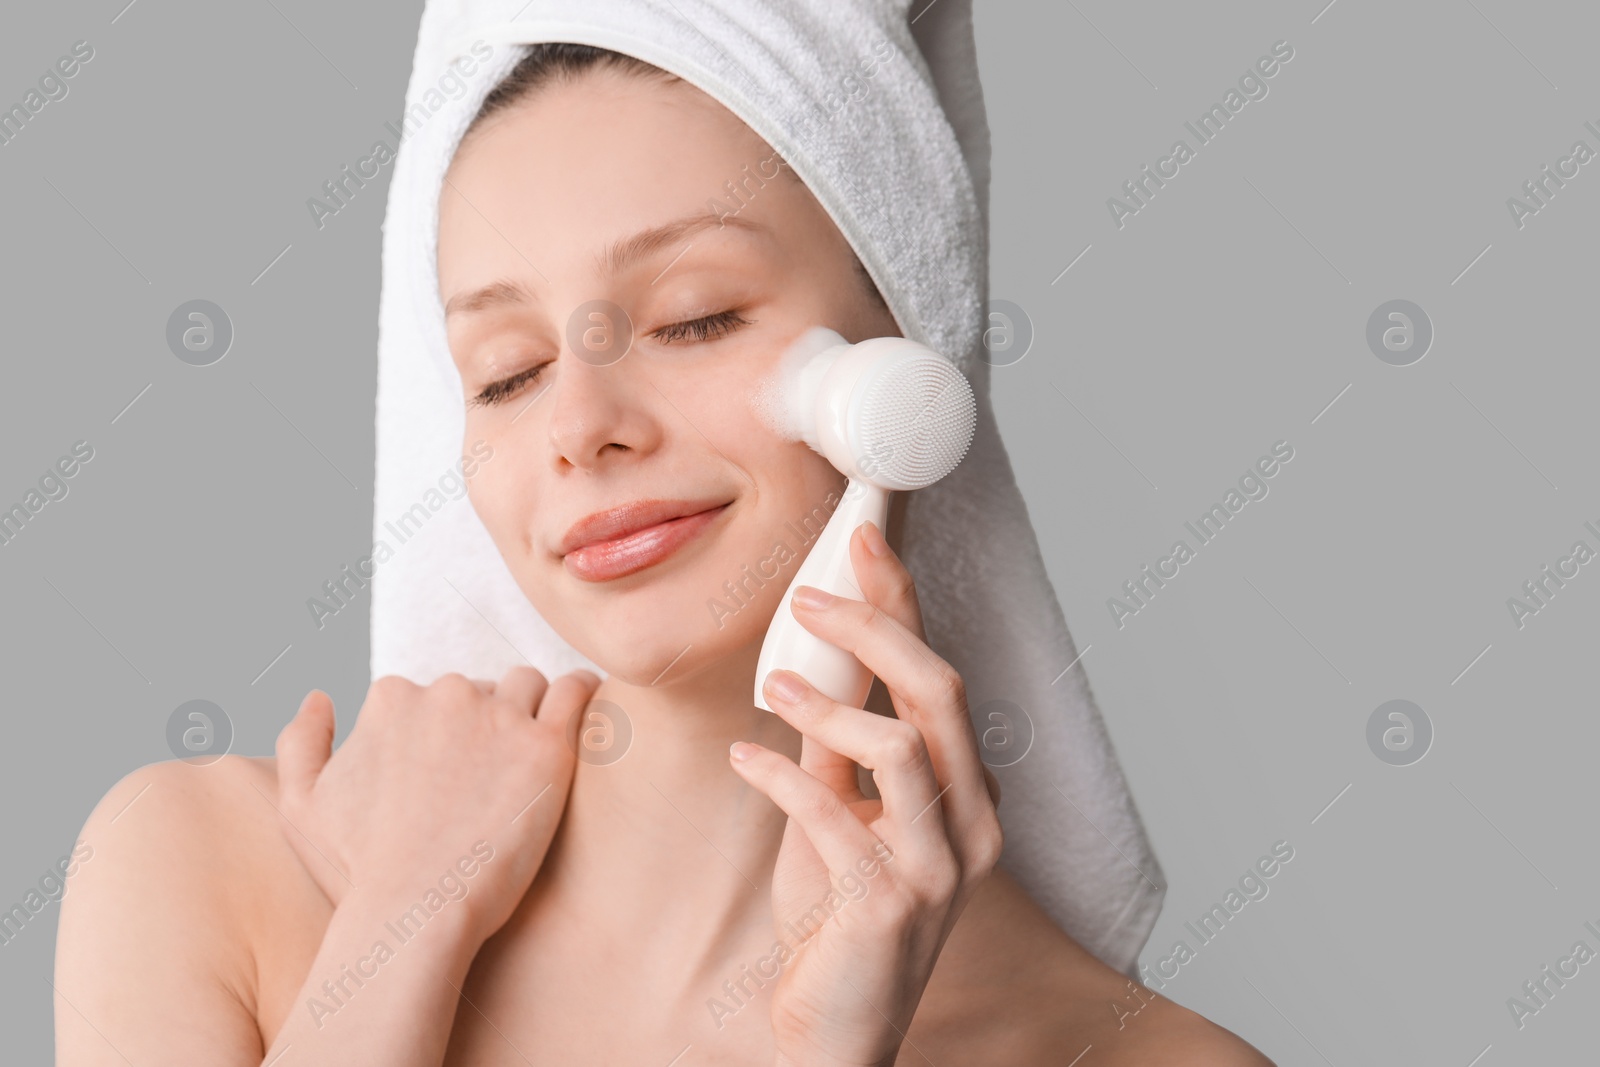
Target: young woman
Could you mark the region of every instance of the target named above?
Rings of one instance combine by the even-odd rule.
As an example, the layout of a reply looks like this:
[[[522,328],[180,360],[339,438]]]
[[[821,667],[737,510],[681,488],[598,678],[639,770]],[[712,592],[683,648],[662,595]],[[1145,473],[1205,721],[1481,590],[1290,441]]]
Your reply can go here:
[[[999,868],[998,784],[980,761],[960,678],[925,642],[916,590],[889,541],[869,523],[850,548],[865,599],[795,609],[804,626],[857,655],[882,681],[871,709],[841,707],[803,684],[769,715],[749,701],[757,654],[777,596],[706,628],[704,602],[740,564],[769,553],[775,529],[817,509],[845,480],[809,447],[779,439],[749,409],[751,391],[789,341],[819,322],[855,341],[899,330],[829,215],[793,175],[769,182],[733,217],[707,213],[727,177],[775,154],[744,123],[694,86],[631,58],[582,46],[539,45],[490,96],[452,161],[440,210],[438,270],[469,440],[493,449],[471,478],[470,501],[527,598],[556,631],[608,672],[547,679],[529,667],[492,680],[448,675],[426,686],[380,677],[336,753],[332,702],[313,690],[279,738],[276,760],[228,757],[206,768],[161,763],[132,773],[108,792],[82,831],[96,852],[63,902],[57,976],[58,1063],[437,1067],[441,1064],[836,1065],[1271,1065],[1244,1041],[1106,967],[1065,933]],[[569,343],[572,311],[602,299],[622,312],[633,337],[625,359],[596,361]],[[583,709],[615,706],[632,726],[627,758],[604,764],[579,758]]]

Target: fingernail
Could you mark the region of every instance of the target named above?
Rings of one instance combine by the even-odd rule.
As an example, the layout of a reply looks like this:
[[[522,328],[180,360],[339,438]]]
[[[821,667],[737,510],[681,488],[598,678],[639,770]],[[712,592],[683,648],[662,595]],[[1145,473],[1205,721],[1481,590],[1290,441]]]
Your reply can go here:
[[[730,756],[737,761],[745,761],[755,754],[758,746],[742,741],[736,741],[730,745]]]
[[[864,542],[873,555],[879,557],[885,557],[889,555],[891,550],[880,528],[870,520],[866,520],[862,526],[862,534]]]
[[[825,608],[833,602],[835,597],[823,590],[809,586],[801,586],[795,591],[793,599],[804,607],[816,609]]]
[[[776,670],[769,673],[766,680],[766,687],[771,694],[776,696],[780,699],[791,703],[798,702],[805,694],[805,688],[794,675],[782,670]]]

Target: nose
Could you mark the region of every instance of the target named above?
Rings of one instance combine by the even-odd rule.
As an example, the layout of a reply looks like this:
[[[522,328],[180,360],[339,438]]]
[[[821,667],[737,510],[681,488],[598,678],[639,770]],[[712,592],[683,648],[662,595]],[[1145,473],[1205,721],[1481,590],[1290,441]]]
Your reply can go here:
[[[599,359],[591,351],[566,349],[560,353],[555,381],[549,386],[550,395],[540,402],[549,404],[547,431],[551,447],[551,462],[558,468],[568,465],[582,470],[596,471],[609,455],[626,452],[645,453],[655,446],[660,431],[649,412],[654,390],[636,374],[628,356],[613,360],[610,355]]]

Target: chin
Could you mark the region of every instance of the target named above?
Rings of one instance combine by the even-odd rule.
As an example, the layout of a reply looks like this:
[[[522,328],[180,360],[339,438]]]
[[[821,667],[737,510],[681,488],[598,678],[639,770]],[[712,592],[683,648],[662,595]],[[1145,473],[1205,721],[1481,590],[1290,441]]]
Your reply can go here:
[[[762,631],[747,639],[729,630],[720,631],[705,626],[700,633],[685,628],[652,626],[640,627],[637,632],[619,628],[600,634],[588,634],[592,647],[580,650],[609,676],[631,687],[671,686],[701,675],[735,671],[753,676],[762,636]]]
[[[746,668],[753,678],[757,656],[785,584],[769,583],[767,589],[734,611],[726,598],[709,595],[723,583],[717,558],[703,564],[653,584],[646,583],[630,590],[580,598],[591,602],[586,607],[570,604],[568,617],[582,617],[581,627],[560,630],[565,638],[610,675],[627,684],[640,687],[673,684],[708,670]]]

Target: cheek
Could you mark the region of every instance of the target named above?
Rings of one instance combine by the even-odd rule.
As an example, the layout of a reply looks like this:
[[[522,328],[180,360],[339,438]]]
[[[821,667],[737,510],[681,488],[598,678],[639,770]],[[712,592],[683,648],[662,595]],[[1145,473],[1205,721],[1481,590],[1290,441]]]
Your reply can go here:
[[[474,509],[504,558],[512,565],[540,546],[531,543],[532,532],[525,518],[532,513],[534,488],[528,475],[526,458],[506,442],[493,442],[494,460],[478,469],[469,484],[468,495]]]
[[[823,457],[808,447],[801,446],[791,464],[803,500],[809,505],[820,505],[830,498],[840,497],[848,483],[847,477],[835,468]]]
[[[769,479],[761,488],[765,498],[760,508],[758,538],[792,537],[794,530],[801,529],[816,533],[824,526],[841,499],[848,479],[830,465],[828,461],[805,445],[784,443],[768,460],[765,469]],[[810,547],[809,542],[801,547],[802,553]]]
[[[496,442],[493,462],[482,467],[469,485],[469,500],[521,593],[537,611],[558,633],[567,634],[571,625],[570,612],[556,592],[559,576],[553,577],[551,571],[563,568],[561,560],[550,555],[545,540],[552,532],[539,529],[533,518],[539,514],[539,490],[531,468],[532,458],[508,444]]]

